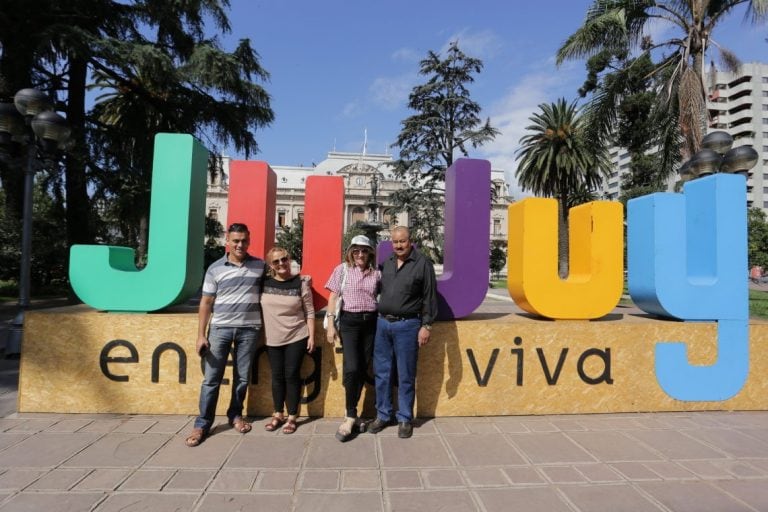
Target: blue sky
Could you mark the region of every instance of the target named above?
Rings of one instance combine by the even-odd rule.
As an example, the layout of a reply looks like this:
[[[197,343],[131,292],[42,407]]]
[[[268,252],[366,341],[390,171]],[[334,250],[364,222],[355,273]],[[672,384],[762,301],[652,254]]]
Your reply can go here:
[[[385,2],[322,1],[232,0],[230,14],[233,31],[222,40],[230,50],[238,39],[249,37],[271,79],[265,86],[271,97],[276,121],[256,134],[261,151],[254,158],[275,165],[311,165],[324,159],[329,151],[361,151],[366,129],[369,153],[393,152],[389,147],[399,133],[401,120],[414,113],[407,108],[407,97],[413,86],[424,81],[418,74],[419,62],[429,50],[440,51],[456,39],[464,52],[483,61],[484,68],[470,88],[473,98],[502,134],[470,157],[489,159],[494,168],[506,170],[509,179],[514,174],[515,152],[530,115],[538,110],[536,105],[563,97],[572,101],[585,76],[583,62],[572,62],[556,68],[553,57],[560,44],[581,24],[591,0],[543,2],[428,0],[389,0]],[[713,38],[736,53],[745,61],[768,60],[768,28],[745,24],[742,10],[731,16]],[[654,29],[663,34],[665,28],[660,26]]]

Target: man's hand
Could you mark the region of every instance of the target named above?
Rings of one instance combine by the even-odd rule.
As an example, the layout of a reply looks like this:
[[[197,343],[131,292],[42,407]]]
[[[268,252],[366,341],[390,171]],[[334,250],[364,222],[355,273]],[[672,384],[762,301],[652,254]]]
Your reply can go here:
[[[418,344],[420,347],[426,345],[429,341],[431,333],[431,331],[425,327],[421,327],[418,333]]]
[[[203,357],[210,348],[210,344],[205,336],[201,336],[197,338],[196,347],[196,351],[200,357]]]
[[[329,321],[328,326],[326,330],[326,339],[329,344],[333,345],[338,338],[338,334],[333,323],[333,321]]]

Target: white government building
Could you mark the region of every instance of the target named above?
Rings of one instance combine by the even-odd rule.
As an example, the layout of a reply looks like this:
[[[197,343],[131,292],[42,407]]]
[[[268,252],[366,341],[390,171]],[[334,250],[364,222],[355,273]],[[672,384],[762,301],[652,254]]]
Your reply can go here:
[[[378,211],[378,221],[394,226],[390,196],[393,192],[406,186],[405,182],[394,177],[391,170],[393,156],[386,154],[329,152],[327,158],[313,167],[269,165],[277,175],[276,228],[291,226],[293,222],[303,217],[305,186],[306,179],[310,176],[340,176],[344,178],[345,196],[344,232],[357,221],[368,220],[369,204],[372,195],[371,182],[375,175],[378,180],[377,200],[381,205]],[[212,182],[209,174],[206,201],[206,211],[208,216],[217,220],[223,225],[227,223],[228,182],[230,158],[225,156],[222,160],[222,170]],[[508,195],[508,187],[502,170],[491,170],[491,180],[498,199],[493,203],[490,222],[490,240],[507,240],[507,207],[511,200]],[[408,225],[407,214],[399,213],[396,219],[398,225]],[[381,239],[387,239],[390,233],[386,230],[380,233]]]

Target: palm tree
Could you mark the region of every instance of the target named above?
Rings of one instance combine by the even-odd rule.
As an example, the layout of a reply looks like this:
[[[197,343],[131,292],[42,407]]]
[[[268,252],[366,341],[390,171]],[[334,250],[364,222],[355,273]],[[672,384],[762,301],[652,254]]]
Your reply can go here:
[[[559,237],[558,247],[560,276],[564,278],[568,272],[568,219],[569,207],[574,205],[573,198],[584,194],[584,189],[593,190],[599,187],[609,171],[609,163],[605,149],[600,145],[593,145],[584,135],[584,125],[575,102],[568,104],[563,97],[555,103],[539,105],[540,112],[528,118],[534,123],[525,128],[529,133],[520,139],[521,148],[517,151],[519,163],[515,174],[521,187],[539,196],[554,197],[559,200],[558,211]]]
[[[729,70],[737,70],[739,63],[738,59],[712,37],[719,22],[741,4],[746,4],[748,14],[754,22],[763,22],[768,16],[768,0],[595,0],[589,9],[583,25],[569,37],[559,50],[557,56],[558,65],[566,60],[596,57],[604,59],[603,68],[607,68],[611,59],[624,60],[624,65],[635,61],[626,57],[640,50],[641,55],[661,52],[661,58],[650,73],[662,79],[660,110],[676,114],[676,137],[682,137],[684,150],[689,157],[700,149],[701,140],[706,130],[707,115],[705,82],[703,77],[705,60],[712,45],[718,49],[724,67]],[[600,124],[603,134],[614,129],[615,113],[622,96],[614,88],[613,93],[597,98],[599,106],[593,103],[590,122]],[[646,29],[650,23],[660,22],[676,29],[668,38],[657,42],[651,40]],[[664,144],[675,144],[675,138],[667,134]]]

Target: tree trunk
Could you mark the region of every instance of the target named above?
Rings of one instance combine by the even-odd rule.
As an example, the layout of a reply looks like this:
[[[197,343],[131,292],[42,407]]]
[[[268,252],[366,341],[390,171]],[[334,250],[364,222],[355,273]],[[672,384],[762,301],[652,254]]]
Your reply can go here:
[[[148,232],[148,217],[147,213],[142,213],[140,220],[138,238],[138,242],[136,254],[136,263],[139,268],[146,266],[147,260]]]
[[[561,193],[558,203],[558,271],[560,279],[567,279],[569,272],[569,237],[568,220],[567,193]]]
[[[72,128],[72,137],[74,141],[73,151],[68,154],[65,167],[66,189],[66,221],[67,243],[70,247],[75,244],[92,243],[92,234],[90,228],[90,202],[87,191],[87,182],[84,153],[86,148],[85,133],[83,129],[85,125],[85,93],[87,74],[87,64],[85,60],[77,57],[70,57],[70,66],[67,111],[68,122]]]

